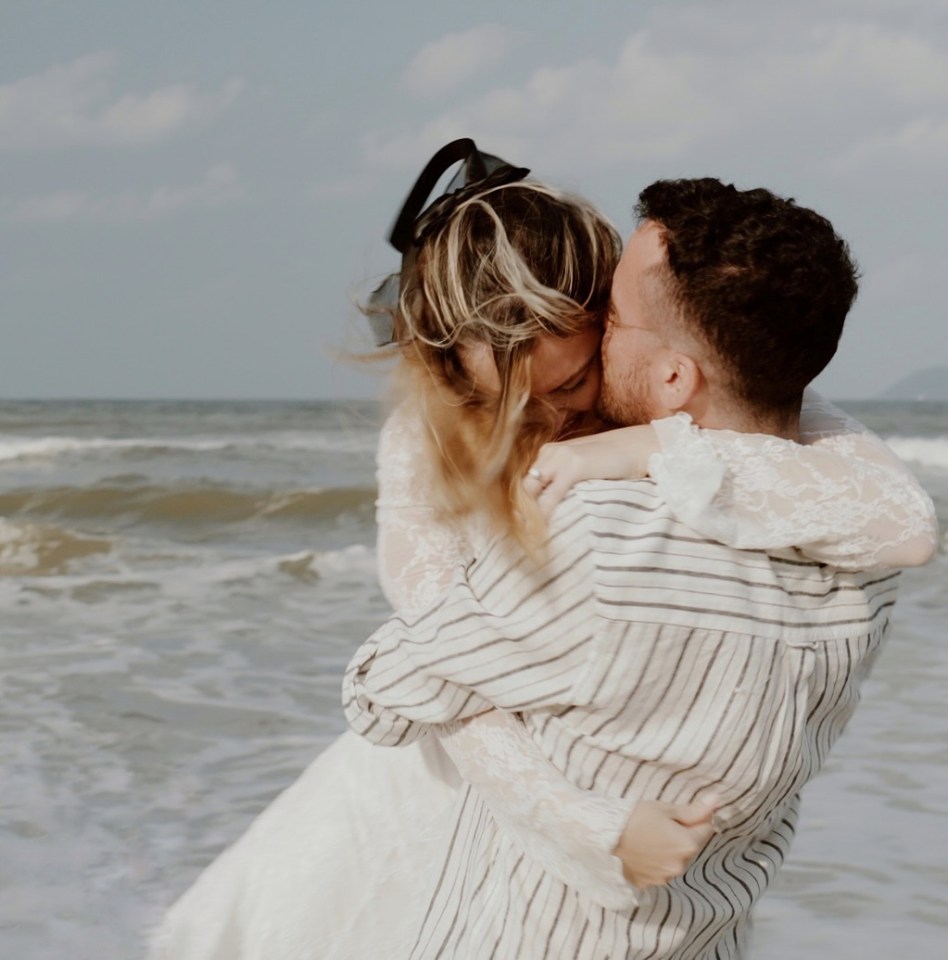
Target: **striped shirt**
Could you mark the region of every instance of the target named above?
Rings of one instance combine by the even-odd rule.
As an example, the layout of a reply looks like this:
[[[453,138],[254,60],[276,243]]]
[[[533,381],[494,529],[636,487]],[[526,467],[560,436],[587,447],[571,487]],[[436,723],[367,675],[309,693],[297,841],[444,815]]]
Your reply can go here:
[[[858,702],[859,688],[887,630],[898,574],[845,572],[801,559],[795,552],[739,551],[702,538],[674,519],[650,481],[584,483],[558,507],[545,562],[532,564],[508,541],[496,541],[458,577],[449,593],[431,611],[409,618],[395,616],[360,648],[347,670],[343,694],[347,717],[355,731],[380,744],[405,744],[437,725],[475,715],[493,706],[522,713],[529,733],[548,759],[576,785],[607,796],[686,803],[711,790],[721,798],[720,830],[678,881],[638,893],[638,904],[626,911],[608,910],[544,871],[502,832],[472,787],[461,792],[453,834],[434,884],[411,958],[631,958],[653,960],[740,957],[752,907],[785,857],[794,831],[800,789],[816,773]]]

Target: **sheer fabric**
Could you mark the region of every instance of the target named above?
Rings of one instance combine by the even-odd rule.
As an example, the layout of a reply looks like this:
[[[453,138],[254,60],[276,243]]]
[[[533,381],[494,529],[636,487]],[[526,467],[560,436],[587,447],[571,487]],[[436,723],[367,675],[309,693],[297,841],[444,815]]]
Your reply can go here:
[[[407,958],[417,932],[426,895],[453,823],[460,778],[436,737],[426,737],[400,751],[374,745],[348,730],[317,756],[295,782],[268,805],[239,839],[207,866],[194,883],[169,910],[152,936],[148,960],[362,960],[367,957]]]
[[[379,492],[376,508],[379,580],[385,596],[395,610],[424,610],[433,604],[450,584],[455,568],[473,558],[470,525],[453,522],[436,509],[437,496],[433,467],[427,454],[423,425],[416,411],[402,403],[383,425],[379,440],[377,482]]]
[[[605,797],[572,785],[544,756],[530,738],[523,723],[510,713],[494,709],[463,724],[452,724],[440,740],[463,780],[472,785],[505,834],[515,839],[530,858],[563,883],[582,892],[587,899],[609,909],[625,911],[638,903],[637,891],[623,878],[621,861],[612,854],[635,804],[634,799]]]
[[[845,569],[916,565],[930,559],[938,539],[933,503],[908,469],[875,434],[813,391],[807,391],[801,415],[802,445],[770,436],[698,429],[685,413],[654,423],[663,450],[651,458],[650,472],[677,517],[704,536],[738,548],[771,550],[797,546],[806,557]]]

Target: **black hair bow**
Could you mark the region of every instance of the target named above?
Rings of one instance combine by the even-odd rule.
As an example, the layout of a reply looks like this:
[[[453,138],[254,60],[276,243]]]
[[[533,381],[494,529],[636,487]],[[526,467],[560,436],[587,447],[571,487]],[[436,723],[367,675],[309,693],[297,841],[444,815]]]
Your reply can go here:
[[[424,240],[443,225],[462,201],[484,190],[524,179],[530,173],[527,168],[513,166],[495,156],[481,152],[471,138],[462,138],[447,144],[436,152],[421,172],[397,216],[389,234],[389,242],[402,256],[401,270],[387,277],[369,297],[367,315],[378,347],[394,343],[393,319],[400,293],[402,275],[414,259],[417,250]],[[431,204],[427,202],[438,181],[452,165],[459,162],[463,164],[443,192]]]

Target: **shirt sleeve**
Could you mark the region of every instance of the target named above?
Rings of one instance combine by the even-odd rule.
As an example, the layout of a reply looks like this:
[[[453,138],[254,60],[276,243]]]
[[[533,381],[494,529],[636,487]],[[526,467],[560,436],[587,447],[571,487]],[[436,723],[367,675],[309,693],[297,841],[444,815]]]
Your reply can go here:
[[[933,504],[911,472],[875,434],[812,391],[806,391],[801,417],[801,444],[767,435],[698,429],[685,414],[654,422],[663,451],[650,459],[650,471],[659,491],[677,517],[702,535],[740,549],[778,549],[795,547],[812,559],[846,569],[864,569],[875,566],[910,566],[928,562],[937,546],[937,522]]]
[[[542,559],[527,558],[519,546],[508,539],[496,539],[486,548],[485,555],[462,572],[446,595],[429,611],[418,616],[395,615],[361,646],[347,668],[343,686],[343,704],[348,722],[356,732],[376,743],[394,745],[409,742],[424,733],[427,726],[470,717],[495,707],[515,711],[586,702],[582,693],[595,635],[594,568],[588,518],[580,498],[572,494],[559,506]]]

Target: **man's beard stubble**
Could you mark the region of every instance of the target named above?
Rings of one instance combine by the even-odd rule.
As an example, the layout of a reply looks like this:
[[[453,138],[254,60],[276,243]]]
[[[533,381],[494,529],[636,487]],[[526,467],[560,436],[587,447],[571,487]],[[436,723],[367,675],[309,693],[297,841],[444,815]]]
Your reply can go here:
[[[616,426],[632,426],[651,422],[655,417],[655,410],[644,366],[637,363],[631,364],[623,377],[619,379],[611,367],[603,363],[602,387],[597,407],[598,416]]]

